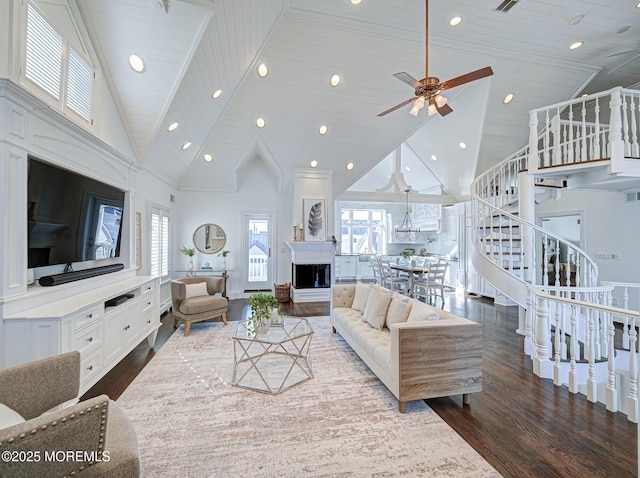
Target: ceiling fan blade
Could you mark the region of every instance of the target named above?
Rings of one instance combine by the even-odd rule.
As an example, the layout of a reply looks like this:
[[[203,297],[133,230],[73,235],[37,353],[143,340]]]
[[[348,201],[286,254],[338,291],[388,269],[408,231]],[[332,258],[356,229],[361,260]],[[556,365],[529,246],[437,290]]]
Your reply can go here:
[[[441,116],[445,116],[453,112],[453,109],[447,104],[443,105],[442,107],[438,107],[436,103],[435,105],[438,112]]]
[[[489,76],[493,75],[493,71],[491,67],[486,67],[481,69],[480,69],[443,82],[439,85],[441,90],[452,88],[470,82]]]
[[[640,49],[632,49],[634,50],[629,50],[615,53],[607,56],[607,58],[611,58],[614,57],[631,53],[640,52]]]
[[[380,117],[392,112],[414,101],[418,98],[416,97],[409,99],[391,108],[377,115],[378,116]]]
[[[395,77],[406,83],[415,89],[420,85],[419,81],[406,72],[401,72],[393,75]]]

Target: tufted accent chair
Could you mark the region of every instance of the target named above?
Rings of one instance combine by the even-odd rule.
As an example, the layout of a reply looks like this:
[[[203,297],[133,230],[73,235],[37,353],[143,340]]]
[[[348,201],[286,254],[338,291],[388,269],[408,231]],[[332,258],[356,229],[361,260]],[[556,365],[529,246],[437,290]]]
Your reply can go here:
[[[227,298],[221,296],[225,289],[226,277],[188,277],[171,281],[172,311],[174,318],[174,329],[181,323],[185,323],[184,336],[189,336],[191,324],[196,322],[207,321],[220,317],[224,324],[228,324],[226,318],[228,302]],[[204,296],[192,297],[187,298],[187,284],[196,284],[197,283],[206,282],[208,295]]]
[[[21,416],[26,421],[0,429],[0,452],[2,456],[31,457],[31,461],[23,460],[0,460],[0,476],[16,478],[43,476],[51,477],[74,476],[127,477],[136,478],[140,473],[137,438],[134,428],[122,410],[108,396],[103,395],[65,407],[70,401],[77,399],[79,390],[81,358],[78,350],[9,368],[0,371],[0,402]],[[64,455],[69,452],[74,452],[72,456]]]

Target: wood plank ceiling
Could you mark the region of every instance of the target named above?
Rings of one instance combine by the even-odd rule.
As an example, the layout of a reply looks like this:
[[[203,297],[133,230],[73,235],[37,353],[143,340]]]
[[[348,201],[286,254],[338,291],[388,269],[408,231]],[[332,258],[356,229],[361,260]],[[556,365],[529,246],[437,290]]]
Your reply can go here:
[[[258,157],[266,162],[284,188],[292,170],[308,168],[310,160],[317,159],[320,169],[334,171],[334,192],[339,195],[405,141],[455,198],[465,198],[471,178],[525,145],[528,137],[528,110],[619,85],[627,87],[640,82],[640,58],[609,74],[635,53],[613,57],[608,55],[640,48],[640,9],[633,0],[594,0],[521,0],[507,13],[495,12],[500,0],[430,0],[430,74],[447,79],[490,64],[495,75],[447,92],[454,113],[445,118],[407,115],[409,106],[379,119],[376,114],[414,95],[410,88],[391,75],[404,70],[418,78],[424,77],[424,0],[364,0],[357,6],[346,0],[165,0],[158,9],[153,0],[77,0],[141,166],[181,189],[235,191],[239,186],[241,168]],[[143,75],[135,74],[121,59],[140,51],[149,66]],[[265,79],[257,76],[256,66],[264,61],[271,71]],[[341,74],[342,83],[334,89],[328,82],[333,73]],[[586,42],[582,48],[570,52],[568,45],[577,39]],[[502,100],[509,91],[517,95],[511,104],[503,105]],[[458,14],[464,20],[456,27],[449,26],[449,20]],[[174,120],[181,124],[174,133],[165,128]],[[320,124],[328,125],[327,135],[317,134]],[[263,117],[267,126],[258,129],[256,118]],[[222,95],[214,100],[211,94],[220,87]],[[457,146],[461,140],[469,145],[464,152]],[[347,161],[356,164],[352,172],[345,169]],[[203,161],[204,153],[214,156],[211,162]],[[186,151],[180,148],[188,140],[193,143]],[[444,159],[434,164],[431,154]]]

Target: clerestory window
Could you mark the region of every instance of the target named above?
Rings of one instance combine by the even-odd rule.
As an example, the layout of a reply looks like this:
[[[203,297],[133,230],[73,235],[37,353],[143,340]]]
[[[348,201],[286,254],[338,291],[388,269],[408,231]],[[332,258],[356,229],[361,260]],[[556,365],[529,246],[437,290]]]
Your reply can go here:
[[[61,111],[70,112],[88,124],[92,124],[92,106],[95,72],[90,62],[79,52],[68,43],[65,39],[47,20],[44,15],[33,3],[29,2],[27,6],[27,15],[26,36],[23,71],[23,81],[29,85],[35,86],[56,104]]]

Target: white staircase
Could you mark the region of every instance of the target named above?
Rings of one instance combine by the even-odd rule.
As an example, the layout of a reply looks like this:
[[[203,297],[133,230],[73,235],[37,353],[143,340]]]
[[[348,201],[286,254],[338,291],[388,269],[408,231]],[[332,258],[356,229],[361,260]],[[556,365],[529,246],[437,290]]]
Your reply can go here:
[[[472,261],[479,274],[499,291],[527,311],[519,329],[525,333],[525,352],[532,357],[534,373],[544,378],[552,378],[556,385],[566,385],[574,393],[585,393],[590,401],[602,400],[611,411],[623,410],[633,422],[638,422],[637,353],[616,354],[613,344],[616,331],[613,322],[623,322],[629,349],[635,352],[637,346],[636,327],[640,318],[638,311],[611,307],[611,294],[617,284],[598,285],[598,268],[587,253],[569,241],[534,224],[536,201],[554,197],[562,188],[593,187],[607,183],[609,187],[623,178],[640,177],[640,91],[616,88],[605,92],[530,111],[530,144],[475,179],[471,187],[472,244],[470,250]],[[560,250],[566,262],[560,264]],[[627,396],[620,399],[621,389]]]

